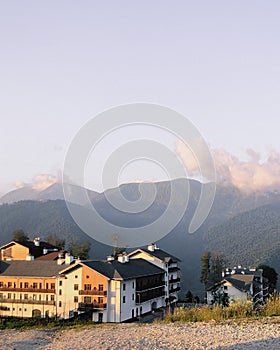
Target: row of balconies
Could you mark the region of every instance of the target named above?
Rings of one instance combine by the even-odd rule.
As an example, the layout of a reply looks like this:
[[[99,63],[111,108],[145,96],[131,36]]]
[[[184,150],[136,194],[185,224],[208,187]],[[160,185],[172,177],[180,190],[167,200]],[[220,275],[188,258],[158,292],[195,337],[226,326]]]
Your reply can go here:
[[[6,298],[4,299],[0,299],[0,304],[4,303],[8,303],[25,304],[34,304],[51,305],[55,305],[55,301],[38,300],[28,299],[20,299]]]
[[[106,303],[79,303],[78,306],[78,311],[90,311],[94,309],[104,309],[108,306],[107,305]]]
[[[18,288],[3,286],[5,287],[0,287],[0,292],[2,291],[19,292],[29,292],[46,293],[50,293],[55,294],[55,289],[51,289],[33,288]]]
[[[98,295],[107,296],[107,291],[91,290],[79,290],[79,295]]]

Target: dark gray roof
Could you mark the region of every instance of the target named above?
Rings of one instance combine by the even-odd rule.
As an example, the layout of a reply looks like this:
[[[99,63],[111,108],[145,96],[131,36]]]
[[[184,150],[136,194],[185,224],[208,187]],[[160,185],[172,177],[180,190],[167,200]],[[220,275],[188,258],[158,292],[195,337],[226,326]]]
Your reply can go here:
[[[123,280],[136,278],[164,273],[162,269],[143,259],[130,259],[129,262],[121,263],[116,260],[110,261],[83,261],[82,263],[92,269],[111,279],[123,279]]]
[[[233,285],[233,286],[242,291],[248,291],[250,290],[250,286],[252,281],[250,283],[249,281],[247,282],[237,279],[230,277],[226,277],[228,278],[224,278],[229,282]]]
[[[12,241],[0,247],[0,249],[3,249],[10,246],[15,244],[19,244],[29,249],[29,253],[35,257],[36,258],[43,255],[43,250],[46,249],[50,250],[51,251],[55,250],[59,250],[58,247],[55,246],[47,242],[41,241],[40,242],[39,246],[36,246],[33,241],[28,241],[20,242],[16,241]]]
[[[133,255],[138,251],[143,251],[163,261],[164,261],[168,262],[172,260],[174,262],[178,262],[182,261],[178,258],[168,253],[161,249],[157,248],[153,251],[148,250],[150,249],[144,248],[140,248],[142,249],[137,249],[137,250],[129,254],[129,255]]]
[[[66,264],[58,265],[56,261],[47,261],[39,260],[27,261],[14,261],[0,261],[0,276],[10,276],[43,277],[53,277],[57,275],[62,270],[66,268]]]

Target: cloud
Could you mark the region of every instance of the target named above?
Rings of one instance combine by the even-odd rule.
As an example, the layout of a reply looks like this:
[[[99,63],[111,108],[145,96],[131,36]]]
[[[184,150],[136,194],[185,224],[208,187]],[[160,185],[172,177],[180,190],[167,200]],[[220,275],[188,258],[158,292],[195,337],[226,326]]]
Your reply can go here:
[[[30,187],[35,190],[40,192],[46,189],[52,185],[56,183],[60,182],[58,178],[58,177],[48,174],[38,174],[32,179],[32,183],[26,183],[22,181],[18,181],[15,183],[15,187],[18,188]]]
[[[266,190],[280,190],[280,153],[272,150],[265,161],[261,162],[261,154],[250,148],[246,150],[248,161],[242,161],[222,148],[220,149],[213,149],[212,153],[215,164],[217,176],[217,181],[225,185],[232,185],[245,192],[250,192]],[[184,145],[180,140],[176,144],[176,151],[186,167],[191,176],[196,174],[199,170],[199,165],[192,153]]]

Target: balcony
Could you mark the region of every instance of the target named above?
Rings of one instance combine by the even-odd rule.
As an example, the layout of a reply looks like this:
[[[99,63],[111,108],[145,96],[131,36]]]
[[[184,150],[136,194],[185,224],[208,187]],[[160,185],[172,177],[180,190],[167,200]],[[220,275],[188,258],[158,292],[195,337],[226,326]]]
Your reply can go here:
[[[18,288],[3,286],[5,287],[0,287],[0,292],[2,291],[15,292],[19,292],[23,293],[27,292],[38,293],[48,293],[55,294],[55,289],[49,289],[31,288]]]
[[[174,266],[168,268],[169,273],[170,272],[173,272],[181,270],[178,268],[180,267],[174,267],[176,266],[172,267]]]
[[[174,288],[173,287],[169,289],[169,293],[177,292],[181,289],[178,285],[178,287]]]
[[[79,290],[79,295],[88,295],[107,296],[107,291],[101,291],[93,289],[94,290]]]
[[[25,304],[50,305],[55,305],[55,301],[38,300],[28,299],[18,299],[6,298],[2,298],[4,299],[0,299],[0,305],[3,303],[21,304]]]
[[[149,300],[151,300],[165,295],[164,289],[163,286],[160,286],[160,287],[143,291],[136,291],[136,304],[140,304]]]
[[[172,277],[169,281],[170,284],[175,283],[181,282],[179,281],[181,280],[179,277],[175,279],[173,278],[172,280]]]
[[[85,312],[87,311],[91,311],[95,309],[105,309],[107,305],[106,303],[79,303],[78,306],[78,310],[81,311]]]

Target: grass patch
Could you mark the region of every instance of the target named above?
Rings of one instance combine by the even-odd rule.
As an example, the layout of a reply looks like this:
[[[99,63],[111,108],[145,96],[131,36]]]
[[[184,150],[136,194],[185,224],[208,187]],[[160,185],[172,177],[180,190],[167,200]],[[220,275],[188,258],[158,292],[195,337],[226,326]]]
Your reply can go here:
[[[166,315],[163,321],[164,323],[179,322],[208,322],[213,320],[218,322],[228,320],[251,320],[265,317],[280,316],[280,296],[273,296],[268,299],[266,304],[261,307],[258,311],[253,310],[252,303],[249,301],[244,301],[238,300],[230,303],[230,305],[226,307],[219,305],[211,307],[208,305],[186,309],[187,308],[176,308],[173,314],[169,313]]]

